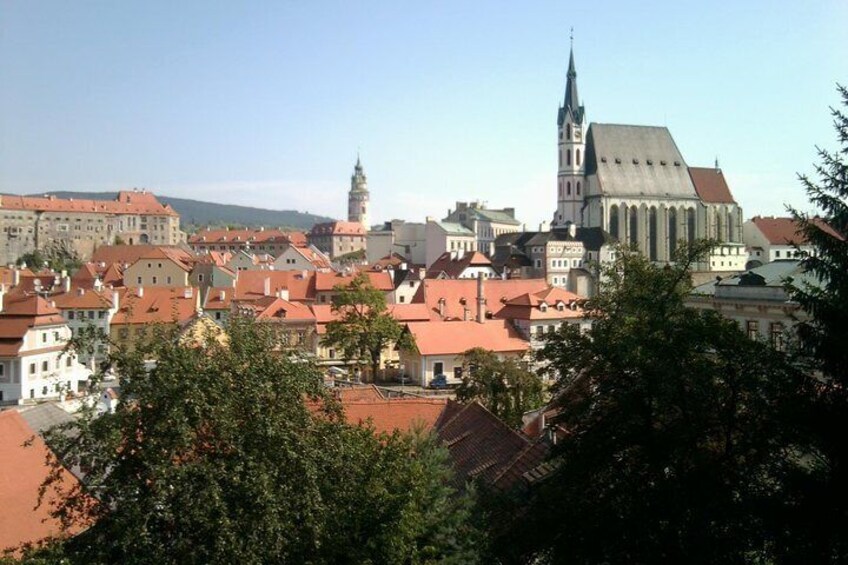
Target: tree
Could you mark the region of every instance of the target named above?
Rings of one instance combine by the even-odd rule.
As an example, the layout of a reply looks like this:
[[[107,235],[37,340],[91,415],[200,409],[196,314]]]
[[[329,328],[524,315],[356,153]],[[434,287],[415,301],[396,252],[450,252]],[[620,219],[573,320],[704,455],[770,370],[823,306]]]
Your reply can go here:
[[[517,428],[521,426],[523,414],[542,405],[543,399],[543,386],[541,378],[532,372],[515,358],[499,359],[495,353],[481,348],[473,348],[463,354],[463,368],[461,382],[456,391],[456,399],[461,402],[478,401],[510,427]]]
[[[791,496],[787,497],[786,515],[793,519],[782,542],[791,556],[810,562],[848,562],[848,445],[843,434],[848,424],[848,272],[848,189],[848,88],[837,86],[843,109],[830,108],[840,148],[833,153],[817,147],[820,163],[814,167],[816,179],[801,175],[800,179],[811,202],[821,215],[813,216],[789,208],[800,227],[800,234],[816,249],[815,253],[800,252],[806,268],[820,283],[789,285],[792,297],[808,316],[797,323],[800,365],[815,379],[806,409],[797,426],[806,432],[806,456],[792,477]]]
[[[80,267],[82,263],[77,255],[60,242],[56,241],[41,250],[37,249],[27,253],[18,258],[17,263],[19,266],[25,264],[37,271],[45,266],[56,272],[65,271],[71,273]]]
[[[445,450],[424,434],[376,435],[371,427],[344,424],[338,404],[326,393],[318,369],[299,360],[271,353],[274,332],[245,320],[235,319],[228,328],[230,339],[226,346],[212,339],[199,347],[180,346],[176,327],[156,327],[156,339],[133,350],[111,354],[120,375],[122,400],[115,413],[98,416],[88,408],[80,420],[49,432],[47,440],[65,466],[84,470],[84,487],[63,493],[55,515],[68,523],[89,523],[91,527],[73,538],[30,553],[31,561],[62,559],[69,563],[408,563],[473,561],[483,540],[470,520],[473,499],[454,490]],[[158,359],[153,369],[146,368],[145,359]],[[44,489],[61,489],[60,484],[47,482]]]
[[[554,390],[559,438],[548,467],[550,475],[534,490],[531,505],[513,531],[516,535],[498,542],[504,553],[513,553],[523,542],[528,544],[522,554],[546,562],[604,563],[739,563],[771,558],[767,519],[771,509],[778,505],[784,457],[795,435],[783,421],[784,408],[796,397],[802,382],[779,352],[746,337],[736,324],[713,311],[689,310],[683,302],[691,287],[688,268],[712,248],[712,241],[678,249],[673,265],[661,268],[629,249],[619,249],[615,263],[602,271],[606,284],[593,303],[593,327],[587,335],[568,325],[550,336],[540,355],[558,377]]]
[[[331,309],[339,318],[327,324],[327,330],[324,340],[324,345],[340,348],[346,361],[363,365],[370,365],[371,377],[376,380],[383,352],[389,347],[403,345],[403,328],[388,312],[384,293],[373,286],[366,274],[360,273],[346,286],[336,286]]]

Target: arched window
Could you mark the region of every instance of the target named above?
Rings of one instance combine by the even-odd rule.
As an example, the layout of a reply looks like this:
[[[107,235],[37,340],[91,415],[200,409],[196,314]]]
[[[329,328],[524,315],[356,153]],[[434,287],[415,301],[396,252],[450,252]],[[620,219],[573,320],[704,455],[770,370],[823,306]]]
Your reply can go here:
[[[576,148],[575,158],[576,156],[575,163],[578,166],[580,166],[581,162],[581,152],[579,148],[577,150]]]
[[[629,214],[629,243],[634,246],[638,244],[638,211],[636,206],[631,206]]]
[[[648,220],[648,226],[649,246],[648,244],[649,258],[652,261],[658,261],[658,244],[657,237],[658,233],[657,216],[657,210],[655,207],[651,207],[649,211]]]
[[[581,183],[578,181],[576,184],[576,194],[579,195],[581,194]]]
[[[619,225],[618,227],[619,219],[619,211],[617,205],[613,205],[610,207],[609,218],[609,222],[610,222],[608,231],[613,238],[618,239],[619,237]]]
[[[736,223],[734,220],[734,215],[732,211],[727,212],[727,238],[729,242],[738,242],[738,236],[736,228]]]
[[[563,196],[563,185],[561,180],[560,179],[559,188],[559,197],[562,198]]]
[[[696,224],[695,213],[694,209],[690,208],[686,211],[687,225],[687,241],[691,244],[695,241],[696,237]]]
[[[670,208],[668,212],[668,228],[669,250],[670,257],[673,257],[676,250],[678,237],[677,232],[677,213],[675,208]]]
[[[566,193],[569,197],[571,194],[571,185],[570,181],[566,183]]]
[[[569,149],[570,150],[566,150],[566,165],[569,166],[571,165],[571,150]]]
[[[719,211],[715,211],[715,237],[717,241],[722,242],[724,241],[724,228],[722,215]]]
[[[567,140],[571,140],[572,134],[571,124],[570,123],[566,125],[566,136]]]

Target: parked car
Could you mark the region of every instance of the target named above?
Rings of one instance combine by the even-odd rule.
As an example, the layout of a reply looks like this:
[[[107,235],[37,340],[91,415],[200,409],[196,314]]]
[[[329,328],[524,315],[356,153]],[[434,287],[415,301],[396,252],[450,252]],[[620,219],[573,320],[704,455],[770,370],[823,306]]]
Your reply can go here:
[[[429,388],[436,389],[444,389],[448,388],[447,377],[443,374],[437,375],[429,382]]]

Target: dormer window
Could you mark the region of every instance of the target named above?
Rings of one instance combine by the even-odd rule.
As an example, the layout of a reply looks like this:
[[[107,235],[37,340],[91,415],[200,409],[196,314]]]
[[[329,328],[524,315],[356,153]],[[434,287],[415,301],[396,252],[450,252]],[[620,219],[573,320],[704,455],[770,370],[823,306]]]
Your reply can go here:
[[[545,312],[546,312],[548,307],[546,303],[544,302],[542,302],[539,306],[540,311]]]
[[[558,311],[564,311],[565,307],[565,306],[564,302],[560,301],[558,301],[556,306]]]

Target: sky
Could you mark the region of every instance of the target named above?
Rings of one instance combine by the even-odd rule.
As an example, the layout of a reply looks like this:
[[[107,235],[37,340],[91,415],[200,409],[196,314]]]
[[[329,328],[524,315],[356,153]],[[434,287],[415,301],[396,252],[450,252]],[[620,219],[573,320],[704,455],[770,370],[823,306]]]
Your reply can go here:
[[[713,166],[716,157],[745,216],[783,214],[786,202],[809,210],[796,174],[812,172],[816,146],[836,147],[829,107],[838,103],[835,83],[848,84],[848,4],[845,0],[771,1],[510,2],[506,1],[336,2],[101,1],[0,0],[0,192],[25,194],[54,190],[108,191],[136,187],[172,196],[277,209],[296,209],[343,219],[353,166],[359,151],[370,186],[373,224],[398,217],[412,222],[445,215],[457,200],[483,200],[493,207],[513,207],[530,230],[552,217],[556,201],[556,113],[563,98],[572,26],[580,96],[590,122],[668,126],[689,166]]]

